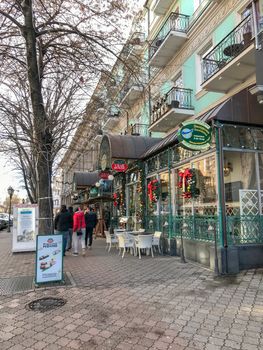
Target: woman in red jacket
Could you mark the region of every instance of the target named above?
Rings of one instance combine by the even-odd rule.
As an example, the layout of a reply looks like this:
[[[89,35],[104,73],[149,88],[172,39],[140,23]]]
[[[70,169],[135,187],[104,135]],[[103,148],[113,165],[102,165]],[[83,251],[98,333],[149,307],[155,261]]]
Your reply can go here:
[[[78,256],[80,245],[82,248],[82,254],[85,255],[85,235],[86,227],[84,214],[82,206],[80,206],[75,212],[73,216],[73,231],[72,240],[73,256]]]

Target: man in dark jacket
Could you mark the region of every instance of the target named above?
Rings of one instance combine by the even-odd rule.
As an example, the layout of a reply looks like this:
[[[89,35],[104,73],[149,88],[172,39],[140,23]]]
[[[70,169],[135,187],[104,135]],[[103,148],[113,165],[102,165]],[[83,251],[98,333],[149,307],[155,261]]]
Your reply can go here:
[[[66,246],[67,248],[67,243],[69,236],[69,229],[71,224],[72,218],[71,214],[68,212],[65,205],[62,205],[61,208],[60,212],[56,215],[54,224],[55,228],[57,234],[62,234],[63,236],[63,254],[65,257]]]
[[[85,244],[87,248],[87,245],[89,249],[91,249],[93,238],[93,231],[96,226],[98,220],[97,219],[97,215],[93,210],[92,208],[87,208],[85,215],[86,229]]]

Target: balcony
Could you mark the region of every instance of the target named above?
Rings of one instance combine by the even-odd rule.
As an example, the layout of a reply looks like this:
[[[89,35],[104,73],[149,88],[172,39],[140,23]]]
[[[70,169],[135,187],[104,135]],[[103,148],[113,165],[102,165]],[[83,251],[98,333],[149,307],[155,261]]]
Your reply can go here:
[[[156,15],[164,15],[170,7],[174,1],[175,0],[156,0],[153,10]]]
[[[148,131],[155,132],[167,132],[188,118],[194,115],[194,109],[192,105],[192,89],[187,89],[174,87],[155,104],[152,109],[151,120],[151,124]]]
[[[255,72],[255,52],[254,41],[252,40],[253,34],[253,21],[252,16],[249,15],[232,31],[209,53],[204,57],[202,69],[203,71],[203,82],[202,86],[205,90],[210,91],[226,93],[231,89],[245,81],[248,78]]]
[[[131,135],[136,136],[149,136],[149,132],[148,131],[149,126],[148,124],[144,124],[136,123],[132,125],[130,131]]]
[[[172,58],[178,50],[184,43],[187,39],[187,34],[186,34],[189,24],[189,16],[181,14],[175,13],[171,13],[171,14],[164,24],[160,31],[152,42],[149,48],[149,66],[161,67],[165,66]]]
[[[143,46],[145,42],[145,34],[141,32],[134,32],[129,42],[129,52],[127,56],[127,58],[128,60],[132,58],[136,57],[141,54],[142,50],[143,50]]]
[[[115,114],[111,114],[107,116],[107,118],[102,127],[102,131],[105,132],[111,131],[118,123],[120,119],[120,112],[116,112]]]
[[[136,101],[142,94],[143,90],[143,86],[136,84],[130,84],[122,90],[120,94],[120,105],[125,104],[131,107],[132,106],[134,105]]]

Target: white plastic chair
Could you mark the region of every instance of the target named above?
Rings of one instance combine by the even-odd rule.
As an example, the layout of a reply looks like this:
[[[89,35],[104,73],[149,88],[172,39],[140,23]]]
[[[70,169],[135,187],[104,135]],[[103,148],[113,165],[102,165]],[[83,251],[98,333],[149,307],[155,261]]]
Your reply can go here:
[[[126,248],[132,248],[134,253],[135,250],[134,241],[133,237],[128,237],[130,236],[126,233],[122,233],[124,234],[119,234],[118,236],[119,250],[120,250],[119,254],[121,254],[121,249],[123,249],[122,257],[123,259],[126,251]]]
[[[114,235],[112,235],[108,232],[110,231],[104,231],[106,238],[106,246],[105,250],[106,249],[108,248],[108,252],[110,252],[110,251],[112,244],[117,244],[118,242],[118,240],[116,236]]]
[[[155,231],[153,236],[153,240],[152,243],[153,247],[158,247],[158,250],[161,255],[160,244],[160,238],[162,234],[162,232],[160,231]]]
[[[136,252],[136,256],[137,254],[137,249],[139,253],[139,259],[141,259],[141,249],[150,249],[152,257],[154,257],[153,250],[152,241],[153,243],[153,235],[139,235],[135,238]]]

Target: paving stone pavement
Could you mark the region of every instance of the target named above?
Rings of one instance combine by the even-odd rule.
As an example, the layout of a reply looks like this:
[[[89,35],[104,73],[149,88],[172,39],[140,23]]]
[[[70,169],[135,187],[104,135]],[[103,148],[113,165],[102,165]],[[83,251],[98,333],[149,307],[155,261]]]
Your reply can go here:
[[[76,286],[40,289],[9,295],[0,295],[0,350],[10,349],[15,350],[54,350],[59,349],[102,350],[106,349],[165,350],[228,350],[237,349],[246,350],[263,349],[263,269],[256,269],[242,272],[238,276],[214,279],[211,272],[198,265],[190,263],[181,264],[178,258],[157,256],[153,259],[144,255],[142,260],[128,255],[122,260],[114,250],[109,254],[104,250],[105,245],[102,240],[95,240],[93,251],[88,251],[86,257],[78,257],[66,256],[65,261],[65,269],[74,279]],[[0,235],[0,278],[33,275],[34,269],[34,254],[30,253],[11,254],[11,235],[1,230]],[[29,302],[45,296],[62,297],[68,301],[63,307],[44,312],[31,311],[26,306]]]

